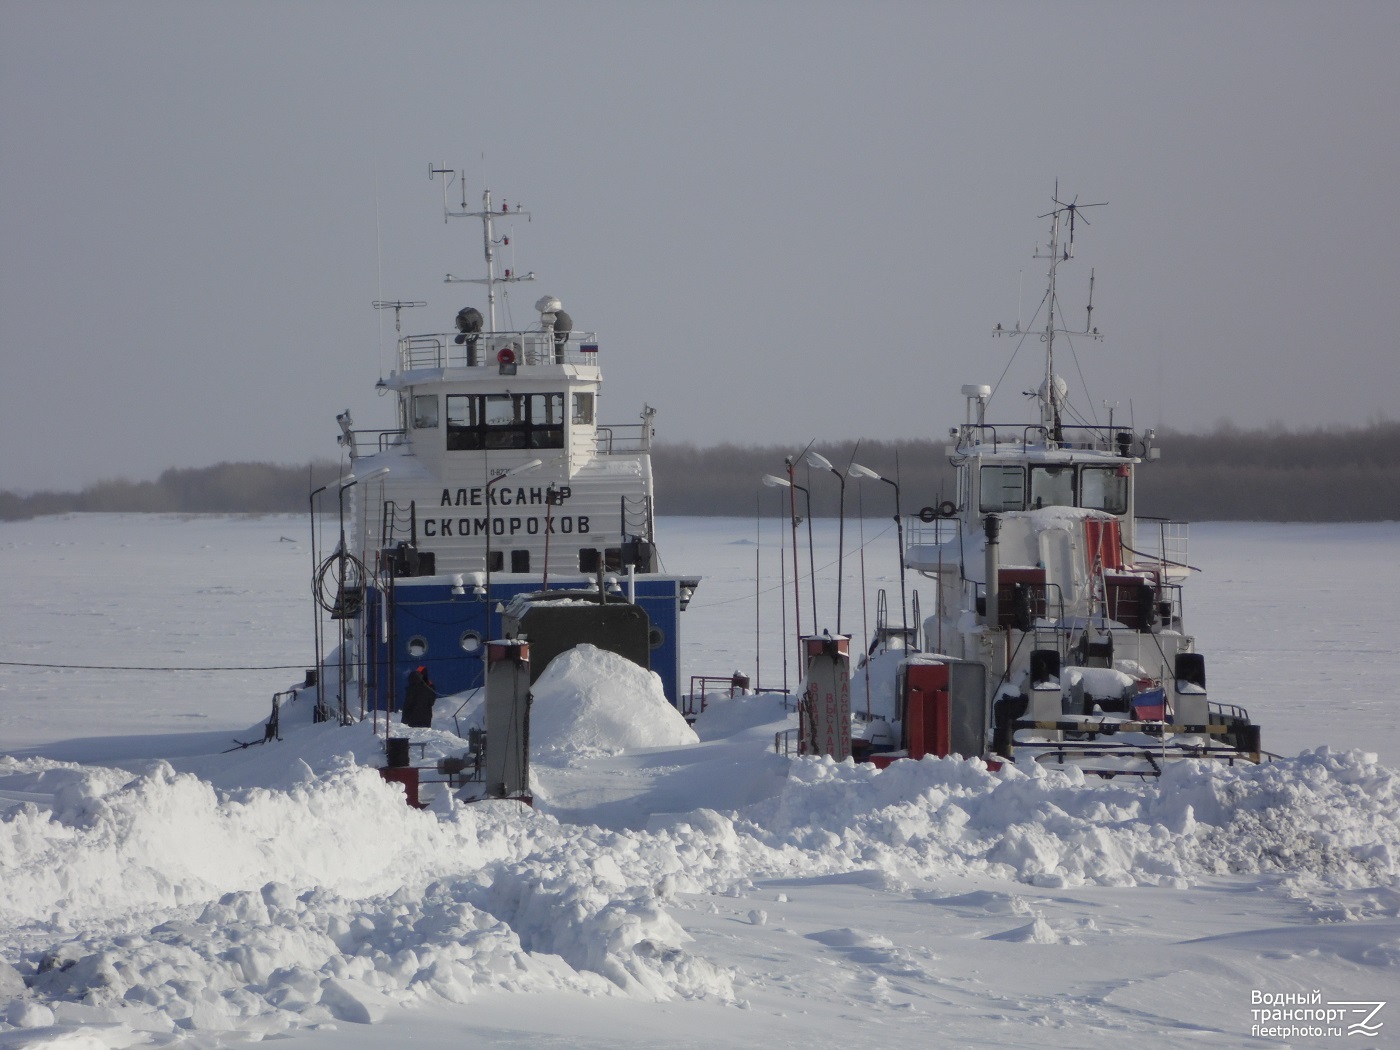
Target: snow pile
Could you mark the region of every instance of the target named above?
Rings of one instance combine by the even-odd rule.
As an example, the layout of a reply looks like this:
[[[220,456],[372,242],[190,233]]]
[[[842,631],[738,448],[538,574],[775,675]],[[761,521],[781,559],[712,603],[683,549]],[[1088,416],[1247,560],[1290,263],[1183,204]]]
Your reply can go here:
[[[39,917],[66,929],[93,920],[210,899],[230,889],[256,888],[271,880],[305,885],[332,885],[345,894],[368,895],[396,890],[409,873],[461,862],[460,851],[476,845],[446,834],[439,821],[405,809],[401,791],[385,784],[374,771],[347,764],[319,778],[306,768],[306,780],[284,791],[255,788],[220,797],[208,782],[160,763],[149,773],[134,778],[121,771],[0,760],[5,786],[54,791],[52,812],[31,804],[17,807],[0,827],[0,857],[7,873],[0,891],[0,920],[11,923]]]
[[[606,982],[525,952],[509,927],[463,900],[460,887],[435,883],[424,890],[353,900],[319,888],[300,892],[285,883],[270,882],[259,890],[229,892],[199,909],[146,929],[113,936],[90,936],[65,943],[42,957],[31,989],[49,1001],[61,1023],[119,1021],[151,1031],[197,1030],[271,1032],[335,1019],[372,1024],[403,1001],[434,996],[459,1003],[485,987],[527,992],[568,988],[598,992]]]
[[[201,777],[157,761],[141,774],[34,759],[0,758],[0,793],[14,804],[0,815],[0,922],[10,951],[0,968],[0,1045],[7,1028],[68,1032],[101,1024],[160,1041],[187,1032],[262,1036],[329,1022],[371,1024],[414,1002],[465,1002],[485,990],[732,1002],[750,975],[734,959],[704,957],[674,913],[689,907],[687,894],[745,897],[764,879],[861,878],[885,892],[967,876],[1046,887],[1186,886],[1219,875],[1285,875],[1291,886],[1347,890],[1400,886],[1400,777],[1370,754],[1322,749],[1264,766],[1177,762],[1158,781],[1104,780],[1037,767],[989,770],[983,762],[928,758],[886,768],[773,754],[772,733],[792,722],[784,697],[769,694],[713,702],[698,723],[704,743],[665,701],[656,677],[613,654],[585,645],[554,660],[533,688],[532,743],[568,797],[571,824],[509,801],[462,804],[441,790],[427,812],[405,807],[401,790],[378,776],[383,745],[370,726],[290,725],[282,742],[193,762]],[[1067,929],[1023,903],[984,939],[1043,947],[1082,945],[1091,929]],[[903,951],[874,935],[837,925],[809,936],[853,965],[905,966]],[[406,732],[422,749],[421,765],[464,749],[464,741],[438,729]],[[766,909],[744,904],[745,929],[773,931]],[[608,811],[624,804],[637,823],[603,828]],[[610,799],[619,784],[637,797]]]
[[[371,1023],[399,1004],[432,997],[459,1002],[485,989],[733,999],[729,974],[684,952],[687,936],[654,896],[659,873],[679,870],[679,857],[644,858],[635,839],[613,841],[605,831],[565,828],[514,803],[489,803],[424,814],[404,806],[402,794],[370,770],[347,766],[286,791],[254,790],[219,799],[207,783],[163,766],[136,778],[44,762],[4,760],[0,773],[7,790],[52,795],[53,809],[22,803],[0,823],[0,853],[7,876],[0,888],[0,919],[21,949],[32,995],[49,1004],[59,1024],[117,1023],[157,1033],[185,1029],[266,1033],[334,1019]]]
[[[120,1022],[135,1030],[269,1033],[327,1021],[371,1023],[417,1000],[461,1002],[486,989],[733,1001],[737,973],[688,951],[689,937],[669,911],[679,893],[745,893],[758,880],[868,872],[888,887],[970,873],[1040,885],[1181,885],[1213,874],[1282,872],[1335,887],[1395,884],[1400,853],[1400,784],[1372,755],[1321,750],[1267,767],[1174,764],[1158,783],[1107,782],[1054,772],[990,771],[980,762],[930,759],[894,763],[888,770],[815,759],[796,760],[775,796],[734,815],[699,809],[639,832],[567,825],[508,801],[413,811],[375,772],[346,762],[284,790],[252,789],[219,794],[206,782],[162,764],[140,777],[37,760],[0,762],[0,786],[52,804],[20,803],[0,822],[0,916],[29,987],[4,1014],[14,1024],[76,1025]],[[1034,944],[1077,943],[1034,915],[1000,939]],[[773,704],[746,697],[727,711],[741,725]],[[821,935],[844,952],[878,949],[839,931]],[[766,913],[754,910],[748,925],[766,925]],[[577,691],[582,676],[560,673]],[[752,749],[751,728],[735,737]]]
[[[1263,766],[1178,762],[1156,782],[1103,781],[1072,769],[1064,773],[1032,767],[1030,776],[1012,766],[993,773],[982,762],[932,758],[893,764],[887,771],[818,759],[795,763],[781,796],[750,809],[744,829],[774,848],[795,848],[829,864],[874,867],[898,877],[934,878],[941,875],[981,873],[1042,886],[1107,885],[1183,885],[1203,876],[1278,872],[1342,887],[1384,884],[1400,878],[1400,778],[1367,753],[1321,750]]]
[[[554,658],[531,688],[530,737],[532,753],[537,756],[591,751],[611,753],[633,748],[683,745],[699,740],[676,709],[666,700],[659,676],[618,655],[585,643]]]

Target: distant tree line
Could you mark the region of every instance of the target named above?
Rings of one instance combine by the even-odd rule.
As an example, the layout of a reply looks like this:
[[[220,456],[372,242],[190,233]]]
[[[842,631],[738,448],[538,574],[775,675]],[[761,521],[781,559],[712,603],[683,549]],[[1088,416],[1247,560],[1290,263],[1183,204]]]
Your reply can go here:
[[[107,480],[88,487],[77,493],[43,491],[23,496],[0,490],[0,521],[75,512],[275,513],[306,510],[311,489],[336,479],[343,472],[337,463],[324,460],[298,466],[251,462],[221,463],[205,468],[167,469],[154,481]]]
[[[1161,460],[1144,464],[1137,473],[1137,508],[1140,515],[1188,520],[1347,521],[1400,520],[1400,422],[1378,422],[1364,427],[1291,431],[1275,428],[1247,431],[1224,425],[1207,434],[1158,433]],[[761,485],[764,473],[786,477],[785,459],[793,457],[797,483],[810,489],[813,516],[835,516],[841,490],[834,475],[809,468],[802,456],[803,446],[781,447],[669,445],[652,451],[657,503],[662,514],[772,515],[786,495]],[[899,483],[901,508],[906,515],[956,496],[955,477],[942,441],[817,442],[811,447],[842,470],[853,460]],[[893,491],[887,484],[846,478],[846,512],[878,517],[893,514]],[[805,513],[805,496],[798,494],[798,512]]]
[[[1337,521],[1400,520],[1400,423],[1378,422],[1365,427],[1297,432],[1275,428],[1247,431],[1223,426],[1208,434],[1160,433],[1161,460],[1143,465],[1138,474],[1138,510],[1141,515],[1194,520]],[[296,466],[255,463],[221,463],[211,467],[167,470],[154,481],[107,480],[75,493],[41,492],[25,495],[0,491],[0,521],[71,512],[269,513],[305,511],[310,489],[336,479],[342,469],[332,461]],[[788,478],[785,459],[793,458],[796,484],[809,489],[813,516],[836,516],[841,488],[832,473],[809,467],[802,455],[805,446],[671,445],[655,446],[652,457],[658,511],[665,515],[775,515],[787,506],[787,490],[762,485],[764,474]],[[898,441],[816,441],[811,447],[843,471],[853,460],[898,483],[901,508],[906,515],[955,497],[955,479],[942,441]],[[894,514],[894,490],[889,484],[846,477],[846,514],[881,517]],[[806,496],[797,493],[798,513],[806,515]]]
[[[659,445],[651,452],[657,507],[663,515],[771,515],[788,506],[788,489],[764,486],[764,474],[788,479],[786,460],[792,458],[795,483],[808,491],[796,493],[797,512],[805,516],[808,495],[813,517],[837,517],[840,505],[840,485],[833,473],[808,466],[803,447],[723,445],[704,448],[687,445]],[[897,442],[849,441],[814,442],[810,447],[844,474],[849,463],[857,462],[898,483],[901,510],[907,514],[955,496],[956,481],[942,442],[911,440]],[[894,489],[882,482],[845,477],[846,511],[851,517],[863,511],[868,518],[894,515]]]
[[[1225,425],[1208,434],[1165,433],[1158,438],[1163,450],[1161,461],[1145,465],[1136,476],[1139,514],[1193,520],[1335,521],[1400,520],[1400,422],[1378,422],[1366,427],[1292,432],[1277,428],[1243,431]]]

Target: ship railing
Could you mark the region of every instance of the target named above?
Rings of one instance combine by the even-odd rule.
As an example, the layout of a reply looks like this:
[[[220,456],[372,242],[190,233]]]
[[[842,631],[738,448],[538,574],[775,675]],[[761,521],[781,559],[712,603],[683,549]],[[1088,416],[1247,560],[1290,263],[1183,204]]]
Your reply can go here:
[[[1133,554],[1147,562],[1156,562],[1161,575],[1165,578],[1169,570],[1175,570],[1178,575],[1188,569],[1189,539],[1189,523],[1178,520],[1139,516],[1137,520],[1136,546],[1132,550]]]
[[[353,457],[367,456],[399,445],[405,440],[406,432],[401,429],[354,429],[347,432],[351,445],[350,451]]]
[[[1049,429],[1043,425],[1018,423],[1014,424],[970,423],[960,427],[956,448],[958,454],[965,454],[976,448],[985,450],[989,445],[992,451],[1020,451],[1052,445]],[[1111,428],[1101,425],[1077,424],[1060,426],[1061,438],[1052,446],[1066,450],[1088,450],[1106,452],[1120,452],[1118,434],[1128,434],[1133,455],[1145,454],[1141,439],[1125,428]]]
[[[906,543],[911,546],[939,546],[957,537],[962,523],[958,517],[935,517],[926,523],[920,516],[911,515],[906,518],[905,527]]]
[[[477,334],[458,344],[456,332],[404,336],[399,342],[399,367],[401,371],[453,368],[497,368],[502,364],[529,366],[555,364],[598,365],[598,343],[594,333],[572,332],[560,343],[552,333],[541,331],[507,331]]]
[[[729,699],[748,694],[749,679],[737,671],[733,674],[721,676],[709,675],[691,675],[688,692],[681,698],[680,711],[687,721],[693,722],[697,716],[705,711],[711,701],[718,699]]]
[[[1160,607],[1158,621],[1165,627],[1170,629],[1179,630],[1184,622],[1184,610],[1183,589],[1180,584],[1170,584],[1162,583],[1159,589],[1159,597]]]
[[[652,427],[647,424],[601,425],[596,428],[596,455],[631,454],[649,451],[650,447]]]

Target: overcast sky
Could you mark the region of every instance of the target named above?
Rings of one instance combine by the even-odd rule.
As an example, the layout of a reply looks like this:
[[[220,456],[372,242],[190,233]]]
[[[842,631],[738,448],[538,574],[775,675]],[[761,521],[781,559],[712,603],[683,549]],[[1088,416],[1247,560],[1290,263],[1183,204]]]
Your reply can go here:
[[[540,294],[559,295],[578,326],[599,333],[605,378],[603,422],[629,422],[650,401],[662,441],[805,443],[811,438],[939,436],[961,418],[961,384],[998,381],[1012,347],[989,336],[993,325],[1028,319],[1043,289],[1034,251],[1053,190],[1097,202],[1060,295],[1079,320],[1092,265],[1100,343],[1079,342],[1064,370],[1081,405],[1115,402],[1141,426],[1310,428],[1400,416],[1400,3],[754,3],[96,2],[0,0],[0,489],[64,488],[227,460],[299,461],[337,454],[335,413],[349,407],[362,427],[392,422],[372,384],[392,366],[392,322],[370,308],[375,298],[427,300],[405,325],[442,331],[479,290],[441,282],[443,274],[480,272],[479,230],[442,222],[440,185],[427,179],[430,162],[465,169],[474,201],[483,185],[535,215],[514,229],[515,265],[540,275],[511,298],[516,325],[531,323]],[[1008,414],[1034,378],[1038,358],[1024,347],[997,399]]]

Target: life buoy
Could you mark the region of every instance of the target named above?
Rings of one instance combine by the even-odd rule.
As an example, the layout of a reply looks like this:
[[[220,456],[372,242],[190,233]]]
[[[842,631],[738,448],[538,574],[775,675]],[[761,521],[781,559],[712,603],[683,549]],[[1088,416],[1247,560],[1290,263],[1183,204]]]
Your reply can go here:
[[[504,365],[508,365],[515,362],[515,355],[512,348],[506,347],[498,351],[497,358],[498,363]]]
[[[918,516],[921,522],[926,523],[932,523],[938,515],[936,510],[932,507],[927,506],[918,511]]]
[[[957,511],[956,504],[950,500],[944,500],[938,506],[938,513],[944,517],[952,517],[956,515]]]

